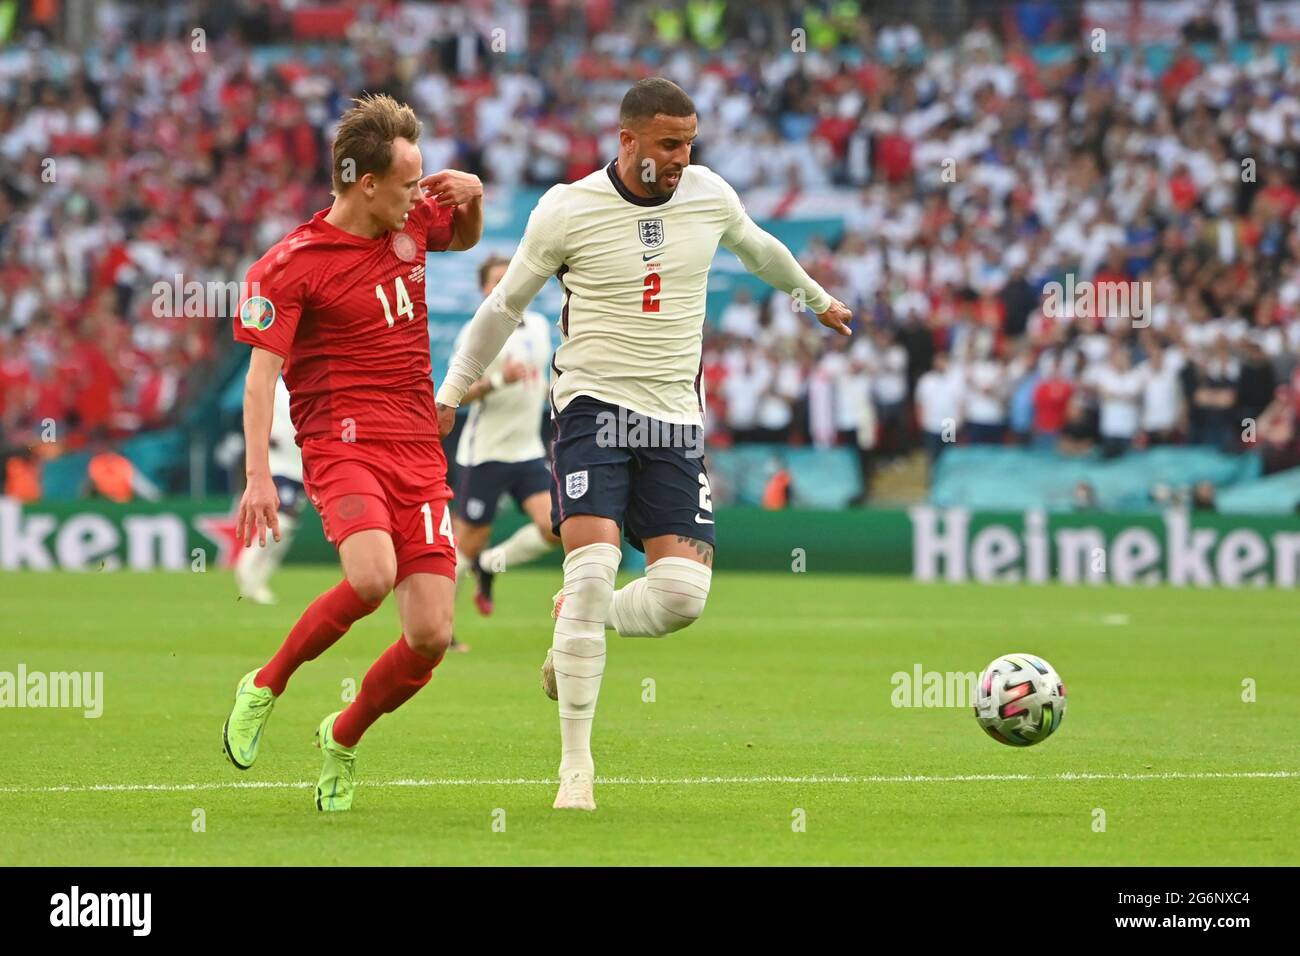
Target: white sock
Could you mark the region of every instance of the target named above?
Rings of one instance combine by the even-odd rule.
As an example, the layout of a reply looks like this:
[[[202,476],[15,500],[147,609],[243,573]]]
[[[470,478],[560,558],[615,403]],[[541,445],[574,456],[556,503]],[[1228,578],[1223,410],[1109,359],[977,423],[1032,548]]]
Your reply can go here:
[[[591,728],[605,662],[605,622],[622,551],[611,544],[598,543],[575,549],[566,556],[564,563],[564,602],[554,629],[552,660],[556,674],[562,742],[561,773],[574,769],[595,770],[590,749]]]
[[[661,637],[690,625],[702,614],[711,583],[711,570],[708,566],[686,558],[665,557],[647,566],[645,576],[637,579],[615,592],[606,622],[623,637]]]
[[[242,595],[252,595],[267,587],[272,576],[281,564],[290,547],[297,522],[294,518],[285,514],[279,514],[280,538],[278,543],[268,530],[266,547],[255,544],[239,551],[234,570],[237,586]]]
[[[530,522],[519,529],[505,541],[499,545],[484,550],[479,558],[484,569],[493,573],[502,573],[510,569],[527,563],[544,555],[556,546],[545,539],[541,531],[535,524]]]

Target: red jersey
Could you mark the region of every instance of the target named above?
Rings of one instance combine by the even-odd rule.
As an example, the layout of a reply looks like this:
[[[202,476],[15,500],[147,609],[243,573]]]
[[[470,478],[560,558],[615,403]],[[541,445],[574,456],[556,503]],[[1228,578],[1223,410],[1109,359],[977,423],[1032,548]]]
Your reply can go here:
[[[286,360],[282,373],[290,395],[290,414],[299,446],[315,435],[354,441],[377,440],[418,441],[438,440],[425,295],[425,251],[443,251],[451,244],[453,207],[440,207],[430,198],[411,211],[403,229],[374,238],[357,237],[326,222],[324,209],[288,234],[248,270],[245,298],[233,323],[235,340],[273,352]]]
[[[1068,380],[1057,378],[1052,378],[1041,381],[1036,387],[1033,395],[1034,413],[1034,430],[1040,433],[1055,434],[1065,426],[1069,401],[1073,393],[1073,386]]]

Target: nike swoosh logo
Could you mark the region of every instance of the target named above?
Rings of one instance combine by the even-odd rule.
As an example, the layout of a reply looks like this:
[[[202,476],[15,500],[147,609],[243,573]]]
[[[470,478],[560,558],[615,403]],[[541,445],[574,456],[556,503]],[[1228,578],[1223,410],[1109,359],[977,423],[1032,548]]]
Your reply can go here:
[[[699,514],[695,514],[695,522],[702,524],[712,524],[714,523],[713,519],[706,519],[702,518]]]
[[[258,730],[250,744],[248,749],[241,748],[240,754],[242,759],[247,763],[251,760],[250,754],[255,748],[263,730],[265,725],[258,728]]]
[[[643,254],[643,262],[657,257],[662,254],[664,250],[660,250],[649,254]]]

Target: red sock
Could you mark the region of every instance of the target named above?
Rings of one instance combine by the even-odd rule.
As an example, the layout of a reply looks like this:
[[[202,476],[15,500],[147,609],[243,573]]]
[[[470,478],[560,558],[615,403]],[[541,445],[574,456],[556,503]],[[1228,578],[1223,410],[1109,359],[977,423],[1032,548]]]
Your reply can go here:
[[[254,679],[254,686],[268,687],[278,696],[282,694],[289,679],[301,664],[317,657],[337,641],[355,621],[371,613],[379,606],[365,603],[356,593],[348,581],[344,580],[317,598],[301,616],[271,661],[260,670]]]
[[[442,654],[435,659],[428,658],[411,648],[403,635],[373,663],[364,678],[359,694],[334,722],[333,737],[339,743],[347,747],[355,746],[363,734],[382,714],[390,713],[410,698],[430,681],[433,669],[441,662]]]

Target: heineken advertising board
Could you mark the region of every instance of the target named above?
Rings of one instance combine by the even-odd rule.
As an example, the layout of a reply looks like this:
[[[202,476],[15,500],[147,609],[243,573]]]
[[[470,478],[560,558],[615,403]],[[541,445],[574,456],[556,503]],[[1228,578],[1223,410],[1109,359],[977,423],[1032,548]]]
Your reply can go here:
[[[718,509],[718,570],[908,575],[926,581],[1208,586],[1296,586],[1300,571],[1300,518],[1232,516],[1179,510],[1147,514],[1085,513],[1061,514],[976,512],[920,506],[908,510],[774,511],[746,508]],[[237,552],[232,504],[224,499],[166,501],[120,505],[96,500],[30,505],[0,497],[0,570],[197,571],[231,566]],[[316,513],[305,512],[287,560],[291,563],[335,563],[335,551],[324,539]],[[501,540],[524,522],[513,508],[504,508],[493,538]],[[558,565],[558,554],[550,554],[539,565]]]

